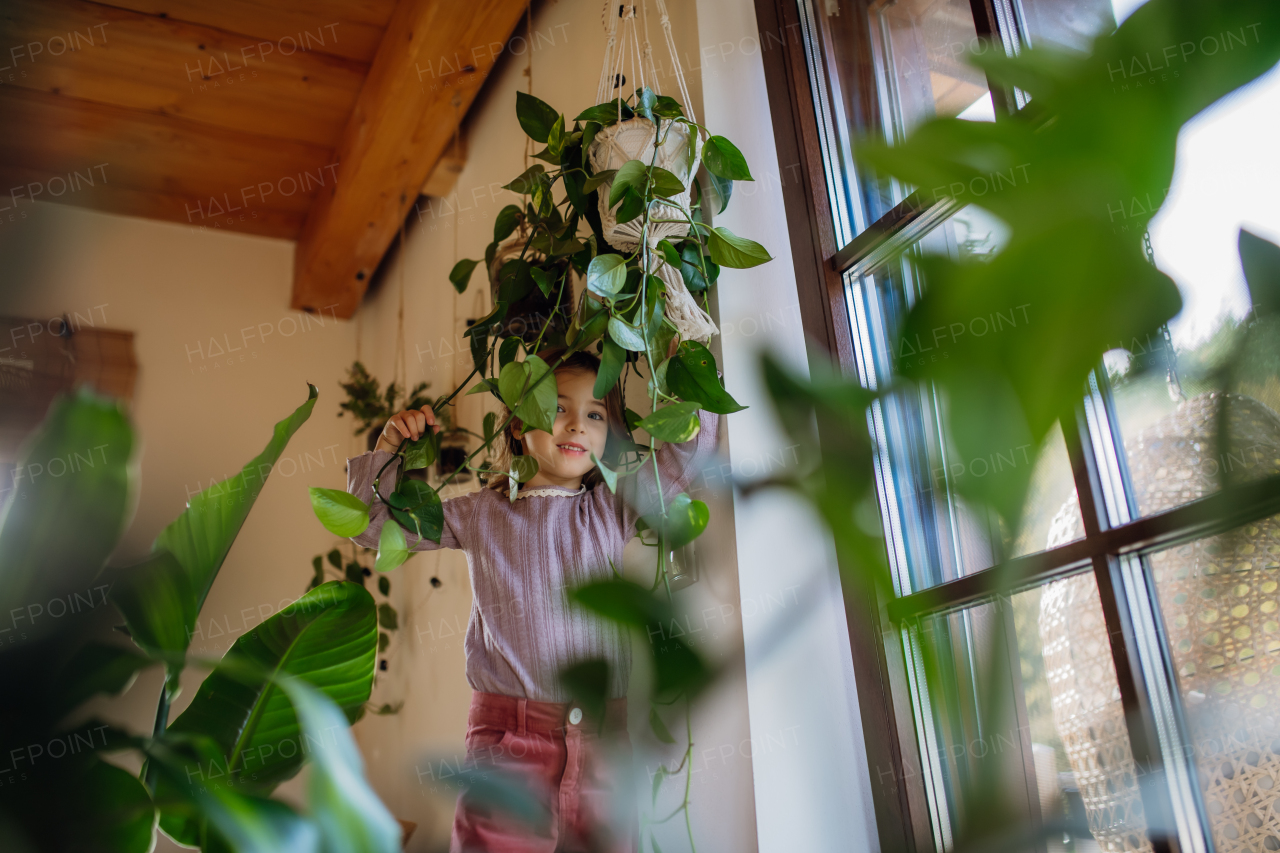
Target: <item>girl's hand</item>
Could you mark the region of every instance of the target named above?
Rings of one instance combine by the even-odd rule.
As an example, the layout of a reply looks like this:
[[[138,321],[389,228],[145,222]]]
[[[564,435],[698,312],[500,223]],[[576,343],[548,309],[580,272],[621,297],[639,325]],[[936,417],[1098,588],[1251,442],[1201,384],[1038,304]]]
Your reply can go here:
[[[436,422],[436,418],[431,406],[427,405],[418,410],[407,410],[397,413],[388,420],[379,439],[376,449],[394,452],[404,439],[417,440],[430,428],[437,434],[441,428]]]

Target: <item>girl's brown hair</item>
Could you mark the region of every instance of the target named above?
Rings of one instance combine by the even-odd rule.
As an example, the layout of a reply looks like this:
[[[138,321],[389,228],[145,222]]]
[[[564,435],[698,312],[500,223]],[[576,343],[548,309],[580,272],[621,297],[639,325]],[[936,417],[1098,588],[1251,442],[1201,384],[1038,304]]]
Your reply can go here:
[[[623,400],[619,386],[616,382],[603,399],[609,431],[603,462],[613,465],[617,456],[618,441],[625,440],[627,433],[625,423]],[[490,469],[502,471],[509,470],[512,457],[524,455],[523,443],[516,435],[524,430],[520,418],[512,417],[503,433],[494,440]],[[537,354],[546,364],[554,366],[563,356],[564,362],[554,369],[556,374],[573,371],[582,371],[597,375],[600,368],[600,361],[594,354],[579,350],[565,357],[568,347],[557,346],[545,349]],[[590,490],[603,480],[598,468],[593,467],[583,478],[583,484]],[[487,487],[504,492],[508,491],[508,476],[493,475]],[[498,423],[505,421],[511,411],[502,405],[498,413]]]

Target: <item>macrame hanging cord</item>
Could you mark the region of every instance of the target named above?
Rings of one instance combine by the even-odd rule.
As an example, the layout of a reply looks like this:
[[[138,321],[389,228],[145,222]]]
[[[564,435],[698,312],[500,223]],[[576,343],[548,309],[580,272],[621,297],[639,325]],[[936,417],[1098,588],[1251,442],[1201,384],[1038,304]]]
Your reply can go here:
[[[682,208],[678,211],[664,203],[654,202],[651,208],[654,218],[667,221],[651,222],[643,237],[651,249],[662,239],[684,237],[688,232],[687,218],[691,203],[691,189],[701,160],[701,133],[682,123],[663,128],[663,144],[657,147],[657,134],[650,120],[639,117],[622,120],[623,87],[630,81],[636,89],[647,88],[660,95],[661,88],[649,31],[648,0],[635,4],[619,4],[605,1],[601,20],[607,36],[596,100],[600,104],[616,98],[618,122],[597,133],[588,154],[594,172],[616,169],[632,158],[654,163],[678,176],[687,189],[668,200]],[[689,292],[679,270],[666,263],[659,252],[649,252],[650,271],[663,281],[667,296],[666,315],[683,339],[705,342],[719,330]],[[609,183],[600,188],[600,213],[605,237],[613,247],[630,252],[639,247],[642,238],[643,218],[620,224],[608,204]],[[661,28],[685,116],[692,122],[696,120],[664,0],[655,0]]]

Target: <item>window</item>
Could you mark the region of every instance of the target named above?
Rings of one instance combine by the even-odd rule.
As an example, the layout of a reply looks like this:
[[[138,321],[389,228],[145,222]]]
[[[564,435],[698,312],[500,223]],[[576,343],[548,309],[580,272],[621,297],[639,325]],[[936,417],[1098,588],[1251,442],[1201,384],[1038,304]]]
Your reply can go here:
[[[949,850],[979,777],[994,784],[1000,798],[985,806],[1056,831],[1039,850],[1280,850],[1280,400],[1280,362],[1264,347],[1235,380],[1229,446],[1215,447],[1211,382],[1219,354],[1240,340],[1249,308],[1232,270],[1216,269],[1189,287],[1187,308],[1155,341],[1120,341],[1095,368],[1073,417],[1065,418],[1040,447],[1018,447],[991,459],[957,459],[946,434],[946,399],[924,385],[882,397],[867,414],[877,444],[876,477],[894,591],[893,598],[849,617],[883,849]],[[1079,50],[1132,12],[1138,0],[756,0],[761,26],[796,27],[799,41],[772,69],[790,81],[788,110],[772,103],[779,151],[800,158],[809,188],[789,188],[789,217],[803,211],[816,243],[813,256],[794,260],[811,331],[823,317],[827,345],[866,387],[885,388],[902,358],[936,358],[945,340],[907,352],[896,334],[901,318],[928,287],[908,258],[922,252],[983,260],[1000,251],[1008,229],[978,204],[964,205],[936,189],[905,186],[856,163],[852,146],[867,135],[895,144],[933,115],[983,121],[1027,105],[1024,93],[999,89],[963,60],[968,53],[1049,44]],[[1280,107],[1280,73],[1271,74],[1203,126],[1189,127],[1180,148],[1193,151],[1196,136],[1274,139]],[[1017,536],[957,494],[956,483],[1000,465],[1031,466],[1031,491]],[[1148,247],[1161,266],[1175,265],[1189,229],[1204,229],[1205,188],[1181,173],[1169,195],[1185,199],[1154,223]],[[1280,194],[1280,168],[1261,149],[1253,162],[1234,166],[1266,188],[1252,195],[1264,201]],[[1280,222],[1269,208],[1254,219],[1279,237]],[[1234,473],[1231,494],[1217,491],[1222,468]],[[1127,202],[1117,204],[1115,228],[1125,228]],[[978,647],[1002,650],[995,659],[978,659]],[[1016,311],[989,322],[1020,323]]]

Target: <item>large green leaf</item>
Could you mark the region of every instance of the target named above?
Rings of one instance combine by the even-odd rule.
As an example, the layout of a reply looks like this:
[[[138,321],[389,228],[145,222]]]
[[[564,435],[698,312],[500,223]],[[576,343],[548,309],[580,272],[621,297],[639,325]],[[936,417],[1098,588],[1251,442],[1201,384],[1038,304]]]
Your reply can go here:
[[[133,641],[151,656],[165,660],[168,675],[166,685],[172,699],[178,688],[177,677],[184,665],[184,657],[194,631],[198,611],[188,575],[168,551],[161,550],[154,553],[141,563],[121,570],[112,587],[109,598],[123,616]]]
[[[21,625],[29,643],[60,624],[55,618],[39,619],[33,604],[91,589],[96,576],[122,534],[131,514],[133,432],[119,404],[82,391],[70,397],[59,397],[52,405],[45,421],[21,453],[13,474],[14,484],[0,513],[0,611],[11,621]]]
[[[665,518],[656,507],[653,512],[644,519],[650,528],[661,532],[666,547],[673,549],[682,547],[697,538],[706,528],[710,519],[709,509],[704,502],[693,499],[683,492],[667,503]]]
[[[593,397],[603,400],[610,390],[617,384],[626,361],[626,352],[613,339],[605,339],[600,360],[600,367],[593,388]]]
[[[311,414],[318,392],[314,385],[309,385],[308,399],[289,416],[275,425],[272,437],[262,452],[247,464],[238,475],[213,485],[193,497],[185,511],[162,531],[155,541],[154,550],[169,550],[187,573],[195,598],[198,613],[217,574],[269,474],[292,436]]]
[[[607,299],[612,299],[621,291],[626,282],[627,274],[625,259],[622,255],[610,254],[596,256],[591,262],[587,271],[587,286],[590,291]]]
[[[685,400],[699,403],[703,409],[719,414],[729,414],[747,408],[737,403],[724,389],[717,374],[715,359],[708,349],[700,343],[688,341],[682,343],[676,356],[670,360],[666,374],[667,385],[674,394]]]
[[[639,427],[658,440],[674,443],[683,443],[692,439],[698,434],[700,427],[698,412],[701,406],[695,402],[684,402],[664,406],[640,421]]]
[[[378,553],[375,563],[375,571],[386,572],[394,570],[404,563],[410,556],[402,527],[393,521],[387,521],[380,532]]]
[[[346,491],[311,487],[309,492],[314,513],[328,531],[343,538],[350,538],[358,535],[368,528],[369,520],[369,506]]]
[[[66,779],[65,787],[55,793],[69,804],[74,804],[74,813],[70,822],[62,828],[67,850],[109,851],[113,853],[148,853],[153,847],[153,831],[156,809],[147,790],[136,776],[95,756],[84,763]]]
[[[206,778],[219,774],[253,791],[269,792],[277,783],[293,776],[301,766],[304,746],[299,722],[287,697],[267,675],[289,674],[309,682],[340,705],[348,720],[357,719],[371,692],[377,643],[377,620],[374,599],[361,585],[343,581],[332,581],[319,586],[239,638],[216,669],[202,683],[190,705],[169,728],[172,735],[204,735],[218,745],[222,764],[192,770]]]
[[[364,777],[362,761],[342,710],[325,695],[301,679],[284,677],[279,679],[280,686],[288,695],[308,742],[316,744],[310,751],[311,767],[307,783],[309,815],[320,830],[320,850],[324,853],[347,853],[354,850],[363,853],[399,853],[401,832],[399,825]]]

